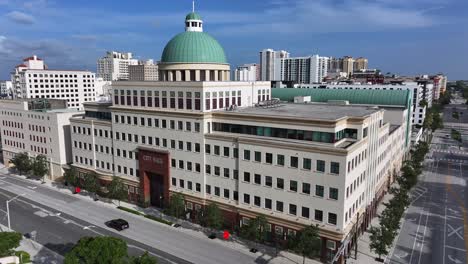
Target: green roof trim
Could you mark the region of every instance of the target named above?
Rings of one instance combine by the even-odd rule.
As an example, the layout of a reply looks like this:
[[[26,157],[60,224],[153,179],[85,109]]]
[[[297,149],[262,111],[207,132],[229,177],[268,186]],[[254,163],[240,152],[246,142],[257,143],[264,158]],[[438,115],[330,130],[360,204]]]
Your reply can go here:
[[[186,20],[202,20],[201,16],[198,13],[192,12],[188,14],[187,13]]]
[[[327,102],[331,100],[344,100],[349,101],[350,104],[366,104],[388,106],[404,106],[408,109],[411,105],[411,95],[410,91],[404,90],[353,90],[331,89],[320,89],[298,88],[272,88],[272,98],[279,98],[283,101],[294,101],[294,97],[299,96],[311,96],[312,102]]]
[[[227,61],[223,47],[219,43],[218,41],[208,34],[203,32],[184,32],[177,35],[172,39],[168,43],[164,49],[161,60],[162,63],[204,63],[227,64]]]

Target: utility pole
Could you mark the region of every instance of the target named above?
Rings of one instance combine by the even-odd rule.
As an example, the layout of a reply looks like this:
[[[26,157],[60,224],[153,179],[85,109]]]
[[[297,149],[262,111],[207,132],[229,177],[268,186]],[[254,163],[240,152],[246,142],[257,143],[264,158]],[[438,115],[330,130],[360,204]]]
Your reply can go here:
[[[8,228],[10,232],[11,230],[10,220],[9,207],[9,203],[21,196],[22,196],[26,195],[24,193],[19,195],[18,195],[11,199],[6,201],[7,214],[7,218]]]

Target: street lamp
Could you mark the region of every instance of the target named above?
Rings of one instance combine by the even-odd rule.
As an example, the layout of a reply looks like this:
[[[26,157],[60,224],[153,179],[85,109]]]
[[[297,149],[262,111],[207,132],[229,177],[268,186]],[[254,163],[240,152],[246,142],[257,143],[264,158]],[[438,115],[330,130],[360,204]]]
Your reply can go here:
[[[24,193],[19,195],[18,195],[11,199],[6,201],[7,214],[8,228],[11,232],[10,220],[9,207],[9,203],[18,198],[21,196],[27,195]]]

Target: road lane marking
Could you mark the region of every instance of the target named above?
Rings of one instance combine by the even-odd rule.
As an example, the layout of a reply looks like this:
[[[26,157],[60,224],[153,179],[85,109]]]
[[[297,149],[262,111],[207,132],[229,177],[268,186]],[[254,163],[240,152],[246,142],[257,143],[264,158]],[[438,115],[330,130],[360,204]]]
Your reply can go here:
[[[447,245],[444,247],[449,248],[455,250],[466,252],[466,250],[464,249],[462,249],[450,246]]]
[[[455,200],[461,208],[463,212],[464,232],[464,236],[465,248],[468,252],[468,218],[467,211],[464,205],[464,204],[456,192],[453,191],[450,185],[450,179],[449,175],[446,175],[445,180],[446,187],[447,191]],[[450,170],[450,163],[448,163],[448,173]],[[468,262],[468,257],[465,256],[466,262],[467,264]]]
[[[459,231],[462,231],[462,226],[459,227],[455,229],[449,224],[447,224],[447,227],[452,231],[449,231],[448,237],[452,236],[452,235],[456,234],[457,236],[458,237],[463,240],[463,238],[461,234],[460,235]]]
[[[34,190],[38,187],[36,186],[27,186],[27,188]]]
[[[456,258],[452,258],[452,256],[450,255],[448,255],[449,260],[450,260],[455,263],[457,264],[461,264],[463,262],[461,261]]]

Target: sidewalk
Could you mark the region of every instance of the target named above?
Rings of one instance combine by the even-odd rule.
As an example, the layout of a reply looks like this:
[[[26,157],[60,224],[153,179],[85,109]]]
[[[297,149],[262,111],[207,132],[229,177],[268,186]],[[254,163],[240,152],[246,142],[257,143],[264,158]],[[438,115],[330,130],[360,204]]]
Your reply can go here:
[[[370,234],[367,229],[358,239],[358,250],[357,259],[354,259],[354,247],[351,253],[352,257],[347,260],[347,264],[378,264],[376,263],[382,264],[382,262],[378,262],[374,259],[378,257],[374,252],[371,251],[369,246],[370,244]],[[377,215],[380,215],[385,208],[384,203],[387,203],[393,196],[392,194],[388,193],[383,197],[382,201],[377,208]],[[380,226],[379,223],[379,217],[373,218],[369,227],[373,226],[376,227]],[[396,237],[394,243],[399,239]],[[386,258],[383,255],[382,258]]]
[[[259,250],[256,254],[248,252],[252,244],[233,236],[231,240],[228,241],[220,239],[210,240],[212,242],[256,258],[256,263],[283,264],[289,263],[294,264],[302,264],[302,257],[286,251],[280,251],[276,257],[275,254],[275,249],[271,247],[263,245],[255,245]],[[147,219],[142,216],[137,216],[133,214],[117,209],[118,203],[117,201],[110,203],[101,201],[95,202],[93,198],[84,192],[79,194],[73,194],[71,188],[65,186],[61,183],[53,182],[48,180],[42,185],[39,181],[26,179],[26,177],[10,173],[7,168],[0,168],[0,172],[24,180],[29,181],[34,184],[60,192],[97,206],[103,206],[113,210],[119,214],[128,214],[134,217],[137,217],[144,221],[154,225],[166,225]],[[126,207],[150,215],[158,217],[180,224],[181,228],[174,229],[172,232],[177,232],[184,233],[192,237],[195,237],[203,241],[207,239],[206,229],[196,224],[190,222],[164,215],[163,215],[161,211],[154,207],[144,208],[138,207],[137,205],[124,202],[120,202],[120,206]],[[306,259],[306,264],[317,264],[322,262],[314,260]],[[145,241],[139,241],[148,245]],[[131,237],[133,239],[138,240],[138,239]]]
[[[30,254],[30,258],[32,263],[45,264],[58,264],[63,263],[64,257],[54,252],[40,244],[34,241],[23,236],[23,238],[20,243],[19,247],[14,250],[19,251],[24,251]],[[8,228],[0,223],[0,232],[7,232]]]

